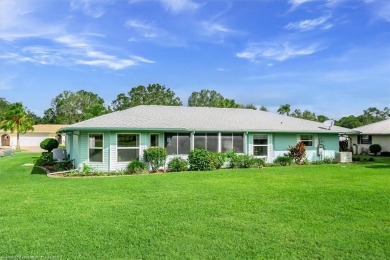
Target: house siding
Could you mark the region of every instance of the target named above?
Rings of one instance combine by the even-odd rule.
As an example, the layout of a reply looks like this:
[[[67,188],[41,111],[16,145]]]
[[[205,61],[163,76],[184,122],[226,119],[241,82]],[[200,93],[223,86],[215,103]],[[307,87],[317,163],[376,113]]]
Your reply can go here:
[[[76,167],[81,167],[85,164],[97,170],[108,171],[120,170],[125,169],[129,162],[117,162],[117,134],[124,133],[135,134],[139,134],[140,138],[139,140],[140,144],[139,156],[141,161],[143,160],[143,151],[150,146],[150,134],[159,134],[159,146],[164,148],[164,133],[155,131],[148,132],[146,131],[115,131],[99,132],[90,131],[86,132],[81,132],[79,135],[75,134],[69,139],[68,146],[69,144],[68,152],[74,160]],[[253,134],[263,134],[268,136],[268,155],[265,161],[272,162],[277,156],[283,156],[287,151],[288,146],[294,146],[299,139],[300,134],[294,133],[289,134],[281,133],[258,133],[252,132],[244,134],[244,152],[253,156]],[[326,157],[335,158],[335,151],[338,151],[338,134],[313,134],[313,147],[307,147],[307,158],[312,161],[319,160]],[[103,163],[93,162],[89,162],[89,158],[88,136],[94,133],[99,133],[103,134]],[[324,154],[318,157],[317,150],[318,142],[324,144]],[[178,156],[187,160],[188,155],[169,155],[167,158],[167,163],[173,158]]]

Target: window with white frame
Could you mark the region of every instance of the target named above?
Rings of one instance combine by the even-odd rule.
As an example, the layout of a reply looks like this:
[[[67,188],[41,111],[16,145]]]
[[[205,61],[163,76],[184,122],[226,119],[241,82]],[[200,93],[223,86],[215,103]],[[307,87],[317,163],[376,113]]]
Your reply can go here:
[[[88,140],[89,148],[89,161],[92,162],[103,162],[103,134],[89,134],[89,142]]]
[[[310,147],[314,146],[314,136],[312,135],[300,135],[299,141],[303,142],[306,147]]]
[[[138,159],[140,150],[139,134],[117,134],[117,161],[120,162],[129,162]]]
[[[166,148],[168,155],[186,155],[190,153],[191,142],[190,141],[190,134],[188,133],[164,133],[165,141],[164,147]]]
[[[236,153],[243,153],[244,139],[243,134],[239,134],[235,133],[231,134],[227,134],[223,133],[225,134],[221,134],[221,151],[224,152],[228,152],[233,151]]]
[[[200,148],[205,149],[212,152],[218,152],[218,134],[214,133],[195,133],[194,138],[194,148]]]
[[[266,135],[255,134],[254,136],[253,134],[253,155],[256,156],[262,156],[266,157],[268,154],[268,136]]]

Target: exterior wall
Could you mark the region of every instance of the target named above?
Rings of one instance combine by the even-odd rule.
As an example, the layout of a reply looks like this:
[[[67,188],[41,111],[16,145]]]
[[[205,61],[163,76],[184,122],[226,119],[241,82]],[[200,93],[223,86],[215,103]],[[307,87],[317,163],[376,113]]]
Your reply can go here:
[[[150,146],[150,134],[159,134],[159,146],[164,148],[164,133],[160,132],[140,132],[126,131],[104,132],[95,132],[92,131],[73,134],[67,144],[67,151],[71,156],[75,163],[75,168],[80,168],[85,164],[95,169],[106,171],[120,170],[126,167],[129,162],[117,162],[117,134],[123,133],[136,134],[140,134],[139,146],[139,152],[140,160],[142,160],[143,151]],[[311,161],[323,159],[326,157],[335,158],[335,152],[338,152],[339,138],[337,134],[313,134],[314,139],[312,147],[307,147],[307,158]],[[267,152],[268,156],[263,158],[268,162],[272,162],[277,157],[285,154],[289,145],[294,146],[299,140],[300,134],[292,134],[274,133],[270,134],[262,133],[258,133],[268,135],[268,143]],[[103,163],[89,161],[89,156],[88,135],[96,133],[103,134]],[[253,135],[257,133],[244,133],[244,152],[253,156]],[[320,143],[324,145],[324,152],[320,157],[317,153],[317,145]],[[169,155],[167,158],[167,163],[173,158],[178,156],[187,160],[188,155]]]
[[[381,145],[383,153],[384,152],[390,152],[390,135],[372,135],[372,144],[378,144]],[[351,143],[357,145],[357,153],[359,154],[363,152],[361,151],[368,151],[369,147],[371,144],[358,144],[358,139],[357,135],[352,135],[351,138]]]

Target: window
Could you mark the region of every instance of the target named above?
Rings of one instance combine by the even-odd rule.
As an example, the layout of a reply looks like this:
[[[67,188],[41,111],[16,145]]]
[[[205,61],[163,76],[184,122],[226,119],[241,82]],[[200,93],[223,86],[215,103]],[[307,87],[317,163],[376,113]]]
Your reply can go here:
[[[372,135],[358,135],[358,144],[372,144]]]
[[[253,155],[256,156],[267,156],[268,150],[268,139],[267,135],[253,135]]]
[[[103,162],[103,134],[89,134],[89,161],[92,162]]]
[[[300,141],[304,143],[304,145],[308,147],[313,146],[314,146],[314,139],[313,135],[300,135]]]
[[[117,161],[120,162],[129,162],[133,160],[137,160],[139,157],[139,134],[118,134],[117,137]]]
[[[194,136],[194,148],[200,148],[205,149],[212,152],[218,152],[218,134],[208,133],[196,133]]]
[[[165,138],[165,142],[164,147],[166,148],[168,155],[189,154],[190,150],[190,134],[182,133],[166,133],[164,134]]]
[[[233,151],[236,153],[243,153],[243,147],[244,141],[243,134],[222,134],[221,137],[221,151],[224,152],[228,152]]]
[[[159,135],[157,134],[151,134],[150,137],[150,145],[151,147],[155,147],[159,146]]]

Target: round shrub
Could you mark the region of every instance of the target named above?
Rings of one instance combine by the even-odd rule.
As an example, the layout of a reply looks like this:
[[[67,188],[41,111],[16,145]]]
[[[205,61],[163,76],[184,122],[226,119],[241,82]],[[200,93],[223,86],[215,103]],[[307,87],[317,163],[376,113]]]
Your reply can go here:
[[[128,173],[133,174],[140,174],[145,172],[146,168],[145,164],[137,160],[134,160],[129,163],[126,169]]]
[[[214,168],[212,153],[204,149],[200,149],[198,148],[190,152],[188,159],[190,167],[191,170],[198,171],[204,171],[213,170]]]
[[[219,169],[223,167],[227,159],[227,155],[226,153],[216,152],[211,154],[214,168],[217,169]]]
[[[378,144],[373,144],[369,146],[369,151],[372,153],[374,153],[374,155],[377,155],[380,151],[381,153],[382,147]]]
[[[291,165],[293,161],[293,158],[292,158],[288,156],[278,156],[274,161],[274,163],[279,164],[277,165],[284,166]]]
[[[40,147],[43,149],[49,151],[47,152],[51,152],[53,149],[58,148],[59,144],[59,143],[56,139],[52,138],[48,138],[44,139],[40,144]]]
[[[168,170],[171,172],[176,172],[187,171],[188,169],[188,164],[187,160],[184,159],[180,157],[174,157],[168,164]]]
[[[144,160],[149,163],[151,168],[153,172],[157,171],[158,169],[165,166],[165,164],[167,156],[167,152],[165,148],[159,147],[151,147],[145,150],[144,151]]]

